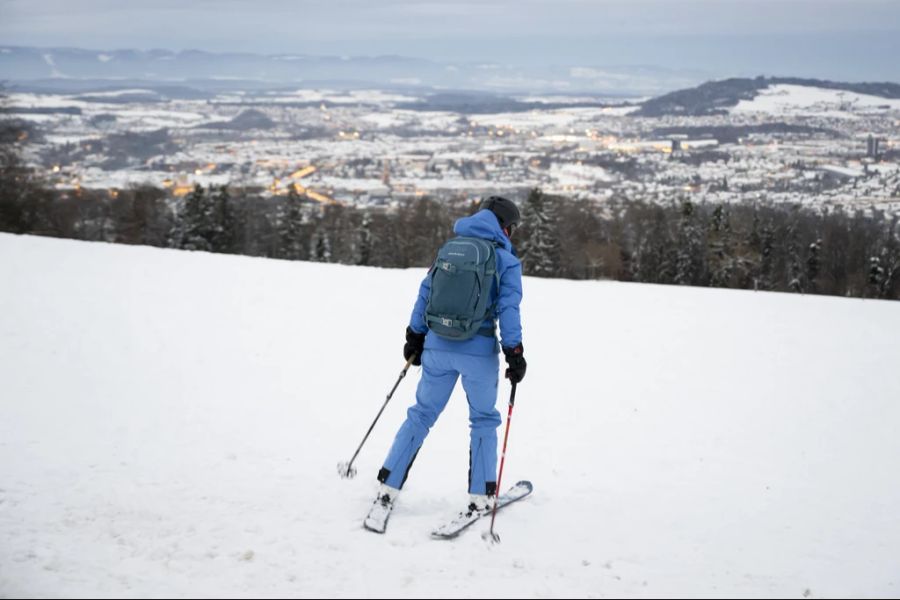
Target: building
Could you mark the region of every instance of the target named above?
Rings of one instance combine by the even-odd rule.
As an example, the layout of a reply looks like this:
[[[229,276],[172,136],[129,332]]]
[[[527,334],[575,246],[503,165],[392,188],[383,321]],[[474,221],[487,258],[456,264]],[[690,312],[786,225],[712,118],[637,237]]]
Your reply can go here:
[[[880,139],[869,134],[867,138],[867,150],[866,155],[868,158],[877,159],[879,155],[880,151]]]

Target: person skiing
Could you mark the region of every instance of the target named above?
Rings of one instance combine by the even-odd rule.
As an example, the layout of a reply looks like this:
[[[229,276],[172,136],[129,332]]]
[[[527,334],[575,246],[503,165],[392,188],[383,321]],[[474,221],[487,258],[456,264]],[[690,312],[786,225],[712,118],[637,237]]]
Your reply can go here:
[[[510,241],[520,221],[520,212],[513,202],[503,197],[493,196],[483,200],[475,214],[455,221],[454,233],[458,235],[443,246],[435,262],[421,284],[407,329],[403,355],[415,365],[422,365],[422,375],[416,391],[416,403],[407,410],[407,418],[398,431],[377,478],[380,484],[375,501],[365,522],[366,528],[383,534],[390,513],[419,450],[432,427],[445,407],[460,375],[468,401],[470,422],[469,495],[468,512],[484,514],[492,508],[492,497],[496,494],[497,450],[497,430],[502,420],[495,406],[498,392],[499,354],[501,348],[507,363],[506,376],[514,385],[522,380],[526,371],[520,319],[520,304],[522,297],[521,264]],[[488,307],[472,319],[454,318],[433,314],[441,300],[460,294],[459,288],[474,278],[444,276],[449,273],[478,270],[478,260],[483,261],[484,283],[490,294],[481,302]],[[473,248],[476,263],[453,263]],[[496,336],[496,324],[499,320],[500,344]],[[461,294],[470,298],[473,294],[465,289]]]

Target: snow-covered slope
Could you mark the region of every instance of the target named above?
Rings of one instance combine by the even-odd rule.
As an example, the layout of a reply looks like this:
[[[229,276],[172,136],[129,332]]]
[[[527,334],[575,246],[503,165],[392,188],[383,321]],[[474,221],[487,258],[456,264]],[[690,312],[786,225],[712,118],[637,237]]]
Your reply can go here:
[[[403,330],[422,271],[347,267],[0,235],[0,597],[95,597],[658,597],[662,596],[895,597],[900,591],[900,346],[900,303],[627,284],[526,279],[523,309],[528,375],[519,389],[504,480],[532,479],[534,497],[497,516],[502,543],[494,547],[481,540],[482,523],[453,542],[430,541],[428,531],[462,506],[465,498],[468,435],[464,397],[458,392],[421,451],[385,536],[360,528],[375,488],[374,476],[415,389],[417,370],[403,382],[358,460],[359,478],[339,480],[334,465],[350,457],[400,371]]]
[[[859,113],[883,113],[891,111],[900,111],[900,100],[886,98],[849,91],[801,85],[781,84],[773,84],[761,90],[753,100],[742,100],[731,110],[732,114],[749,113],[759,113],[782,116],[793,115],[805,115],[840,118],[856,118]]]

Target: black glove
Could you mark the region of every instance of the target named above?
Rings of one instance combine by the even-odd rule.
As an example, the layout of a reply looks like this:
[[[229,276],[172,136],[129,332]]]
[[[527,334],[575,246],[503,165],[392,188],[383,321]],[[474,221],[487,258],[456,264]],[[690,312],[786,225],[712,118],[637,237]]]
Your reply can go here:
[[[406,342],[404,346],[403,353],[404,359],[408,360],[411,356],[415,355],[411,365],[417,366],[421,366],[421,359],[425,341],[426,334],[416,332],[409,327],[406,328]]]
[[[505,377],[510,379],[511,383],[516,384],[520,382],[525,376],[527,364],[523,355],[523,346],[520,344],[513,348],[508,348],[504,347],[503,350],[508,367],[505,373]]]

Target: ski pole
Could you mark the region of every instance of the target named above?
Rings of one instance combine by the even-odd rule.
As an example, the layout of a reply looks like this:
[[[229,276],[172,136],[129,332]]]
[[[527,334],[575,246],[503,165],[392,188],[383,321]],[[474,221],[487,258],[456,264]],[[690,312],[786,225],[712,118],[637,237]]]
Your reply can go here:
[[[508,412],[501,458],[500,466],[497,480],[497,484],[494,496],[494,503],[491,520],[489,535],[491,539],[494,543],[498,543],[500,539],[498,534],[494,532],[494,526],[497,510],[498,495],[501,489],[501,483],[507,447],[510,425],[515,401],[516,389],[516,383],[513,383],[508,407]]]
[[[353,478],[356,474],[356,469],[352,466],[367,439],[401,381],[405,376],[409,368],[416,357],[414,353],[407,361],[396,382],[388,394],[381,408],[369,428],[353,456],[349,462],[340,462],[338,465],[338,472],[342,478]]]

